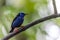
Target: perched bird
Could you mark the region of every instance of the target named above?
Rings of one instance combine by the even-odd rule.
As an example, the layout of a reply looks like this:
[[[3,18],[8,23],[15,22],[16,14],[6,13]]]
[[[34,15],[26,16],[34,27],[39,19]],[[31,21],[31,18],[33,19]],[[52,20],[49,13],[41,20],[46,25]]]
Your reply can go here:
[[[11,28],[10,33],[13,32],[14,29],[22,25],[22,24],[24,20],[24,16],[27,14],[25,14],[21,12],[21,13],[18,14],[14,19],[11,25]]]

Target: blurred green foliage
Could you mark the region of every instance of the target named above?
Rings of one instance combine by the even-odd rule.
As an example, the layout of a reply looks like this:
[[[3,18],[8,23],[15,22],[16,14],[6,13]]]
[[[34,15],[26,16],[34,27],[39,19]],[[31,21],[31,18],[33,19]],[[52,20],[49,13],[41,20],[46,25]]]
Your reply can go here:
[[[4,35],[2,31],[2,27],[4,27],[6,32],[9,33],[11,27],[10,26],[11,26],[12,21],[16,15],[20,12],[25,12],[26,14],[29,14],[25,18],[23,25],[25,25],[35,20],[39,19],[40,17],[37,10],[37,8],[39,8],[41,5],[47,5],[47,0],[24,0],[24,1],[22,1],[23,4],[25,2],[25,3],[23,7],[16,7],[11,5],[8,5],[6,4],[4,6],[0,7],[0,38],[4,37]],[[40,28],[41,24],[39,24],[33,27],[28,29],[25,31],[15,36],[15,37],[11,38],[11,40],[36,40],[36,32],[38,28]],[[7,0],[2,0],[4,2],[7,3]],[[20,6],[22,6],[22,4]],[[11,1],[11,0],[8,0]],[[13,0],[12,1],[13,1]],[[0,1],[1,2],[1,1]],[[15,2],[16,3],[16,2]],[[17,2],[18,3],[18,2]],[[2,4],[1,4],[2,5]],[[3,31],[4,31],[4,30]]]

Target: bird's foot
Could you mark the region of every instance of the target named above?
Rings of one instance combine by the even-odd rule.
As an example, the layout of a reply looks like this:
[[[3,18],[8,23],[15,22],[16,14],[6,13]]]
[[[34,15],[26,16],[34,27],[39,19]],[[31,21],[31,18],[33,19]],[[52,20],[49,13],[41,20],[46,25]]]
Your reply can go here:
[[[19,28],[15,28],[13,32],[18,32],[21,27],[22,28],[24,28],[24,26],[22,26]]]
[[[24,28],[24,26],[21,26],[21,28]]]

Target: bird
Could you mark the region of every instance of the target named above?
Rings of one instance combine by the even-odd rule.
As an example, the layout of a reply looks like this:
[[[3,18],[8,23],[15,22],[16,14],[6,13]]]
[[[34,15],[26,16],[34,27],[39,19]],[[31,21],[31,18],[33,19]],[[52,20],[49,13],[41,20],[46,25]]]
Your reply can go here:
[[[13,20],[11,25],[11,29],[9,33],[13,32],[15,28],[17,28],[21,26],[24,20],[24,17],[26,14],[22,12],[18,13],[18,14]]]

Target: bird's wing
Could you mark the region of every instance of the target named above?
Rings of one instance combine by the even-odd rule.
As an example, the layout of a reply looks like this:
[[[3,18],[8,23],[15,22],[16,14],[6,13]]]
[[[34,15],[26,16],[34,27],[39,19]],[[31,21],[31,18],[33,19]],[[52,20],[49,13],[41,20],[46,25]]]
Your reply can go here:
[[[16,19],[13,23],[11,27],[16,28],[14,27],[18,27],[23,23],[24,19],[23,19],[19,17],[17,18]]]
[[[11,25],[11,27],[13,23],[20,14],[20,12],[13,20]]]

